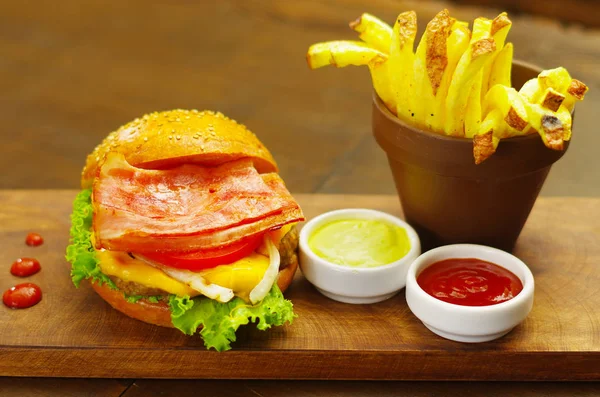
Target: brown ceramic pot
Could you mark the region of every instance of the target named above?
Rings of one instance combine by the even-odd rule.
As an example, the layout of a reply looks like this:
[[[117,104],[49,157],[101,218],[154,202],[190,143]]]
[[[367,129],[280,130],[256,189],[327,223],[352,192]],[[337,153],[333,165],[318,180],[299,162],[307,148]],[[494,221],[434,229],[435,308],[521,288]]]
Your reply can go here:
[[[375,94],[373,103],[372,126],[374,135],[381,148],[386,152],[406,219],[418,231],[424,249],[452,243],[479,243],[511,251],[523,227],[553,163],[563,156],[564,151],[554,151],[546,148],[538,134],[516,137],[502,140],[495,154],[479,165],[474,164],[472,139],[450,137],[418,129],[405,123],[390,112]],[[520,88],[525,81],[538,75],[539,69],[520,62],[514,61],[512,75],[513,86]]]

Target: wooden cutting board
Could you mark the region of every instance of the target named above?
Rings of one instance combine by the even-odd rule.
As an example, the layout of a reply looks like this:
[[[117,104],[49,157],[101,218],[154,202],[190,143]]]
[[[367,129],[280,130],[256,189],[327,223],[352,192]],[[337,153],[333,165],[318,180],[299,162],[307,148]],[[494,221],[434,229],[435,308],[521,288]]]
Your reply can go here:
[[[539,198],[514,252],[530,266],[536,281],[535,304],[527,320],[502,339],[482,344],[462,344],[440,338],[428,331],[408,310],[403,292],[384,302],[371,305],[351,305],[334,302],[322,296],[298,273],[286,296],[293,300],[298,317],[293,325],[264,332],[249,326],[239,331],[234,350],[222,353],[205,350],[200,338],[185,336],[176,330],[151,326],[126,317],[113,310],[86,285],[77,290],[71,283],[64,251],[68,241],[69,216],[76,191],[0,191],[0,287],[2,291],[23,280],[9,274],[10,264],[20,256],[34,256],[42,262],[42,271],[29,279],[43,288],[43,301],[27,310],[11,310],[0,304],[0,376],[169,378],[358,379],[585,380],[600,379],[600,198]],[[344,207],[368,207],[400,215],[400,207],[396,196],[296,195],[309,218],[328,210]],[[45,238],[45,245],[35,248],[24,245],[25,234],[38,230]]]

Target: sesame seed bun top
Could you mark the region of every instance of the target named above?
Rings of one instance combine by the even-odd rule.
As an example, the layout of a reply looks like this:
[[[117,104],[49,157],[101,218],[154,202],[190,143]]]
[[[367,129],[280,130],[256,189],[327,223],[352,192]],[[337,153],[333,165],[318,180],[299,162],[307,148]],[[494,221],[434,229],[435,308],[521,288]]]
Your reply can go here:
[[[242,158],[252,158],[256,168],[260,173],[277,172],[278,168],[271,154],[255,135],[244,126],[218,112],[189,110],[177,110],[151,113],[134,120],[108,135],[88,156],[82,173],[81,184],[84,189],[91,186],[99,168],[103,163],[107,154],[113,152],[122,153],[130,164],[137,167],[152,169],[162,169],[190,163],[208,166],[213,166]]]

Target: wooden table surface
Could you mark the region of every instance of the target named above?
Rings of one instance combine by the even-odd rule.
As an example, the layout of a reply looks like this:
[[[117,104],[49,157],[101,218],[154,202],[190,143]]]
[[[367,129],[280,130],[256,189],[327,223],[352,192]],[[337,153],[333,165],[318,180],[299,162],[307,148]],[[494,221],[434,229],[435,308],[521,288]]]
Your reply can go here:
[[[177,331],[141,323],[122,315],[103,302],[86,282],[77,291],[71,283],[68,265],[64,258],[64,248],[68,243],[72,202],[78,190],[0,190],[0,263],[7,267],[15,258],[33,256],[42,263],[43,270],[31,278],[44,292],[44,299],[35,307],[22,311],[0,307],[0,348],[5,355],[0,364],[0,375],[31,376],[149,378],[325,379],[380,380],[589,380],[600,379],[600,310],[600,275],[595,271],[600,258],[600,198],[552,197],[538,199],[513,252],[529,266],[535,278],[535,303],[526,320],[503,338],[486,343],[472,344],[458,343],[441,338],[426,329],[407,307],[404,291],[385,301],[370,305],[351,305],[333,301],[322,295],[298,272],[286,295],[293,303],[298,318],[293,325],[262,332],[250,327],[240,329],[232,351],[225,353],[206,351],[200,338],[190,338]],[[397,195],[352,195],[296,194],[296,198],[308,219],[338,208],[371,208],[402,217]],[[45,237],[42,247],[26,247],[22,238],[33,227]],[[8,274],[0,279],[0,292],[22,280]],[[35,206],[30,203],[32,196],[39,199]]]
[[[253,1],[140,1],[67,1],[5,2],[0,3],[0,117],[0,168],[0,188],[76,188],[85,156],[109,131],[145,112],[176,107],[220,110],[254,130],[274,154],[281,167],[281,173],[292,191],[332,193],[393,193],[394,189],[385,157],[370,134],[370,84],[367,70],[360,68],[308,70],[303,58],[307,47],[313,42],[339,38],[355,38],[345,24],[367,10],[390,22],[401,10],[416,9],[421,25],[442,8],[448,6],[454,16],[469,20],[480,15],[494,17],[499,10],[434,1],[357,0]],[[0,395],[73,395],[108,396],[169,395],[205,391],[205,395],[362,395],[508,395],[539,396],[543,395],[588,396],[600,394],[599,384],[498,383],[375,383],[228,381],[141,381],[29,379],[0,378]],[[516,57],[548,68],[562,65],[591,88],[585,102],[578,106],[572,145],[564,158],[554,167],[541,194],[550,195],[600,196],[600,156],[596,155],[600,137],[594,129],[600,97],[600,31],[529,14],[510,15],[514,23],[509,38],[515,45]],[[565,16],[577,14],[576,6],[585,11],[584,16],[599,10],[592,0],[579,0],[573,3],[551,1],[555,7],[570,7]],[[543,12],[547,15],[563,15],[559,12]]]

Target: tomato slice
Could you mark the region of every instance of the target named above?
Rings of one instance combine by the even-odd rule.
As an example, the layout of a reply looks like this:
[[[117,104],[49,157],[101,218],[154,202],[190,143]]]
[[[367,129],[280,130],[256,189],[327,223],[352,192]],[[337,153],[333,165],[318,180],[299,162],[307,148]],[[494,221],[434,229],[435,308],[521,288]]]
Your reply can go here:
[[[226,264],[230,264],[249,255],[260,245],[263,235],[259,235],[250,237],[228,246],[215,249],[202,250],[186,253],[144,253],[143,256],[148,259],[170,267],[195,271],[199,271]]]

